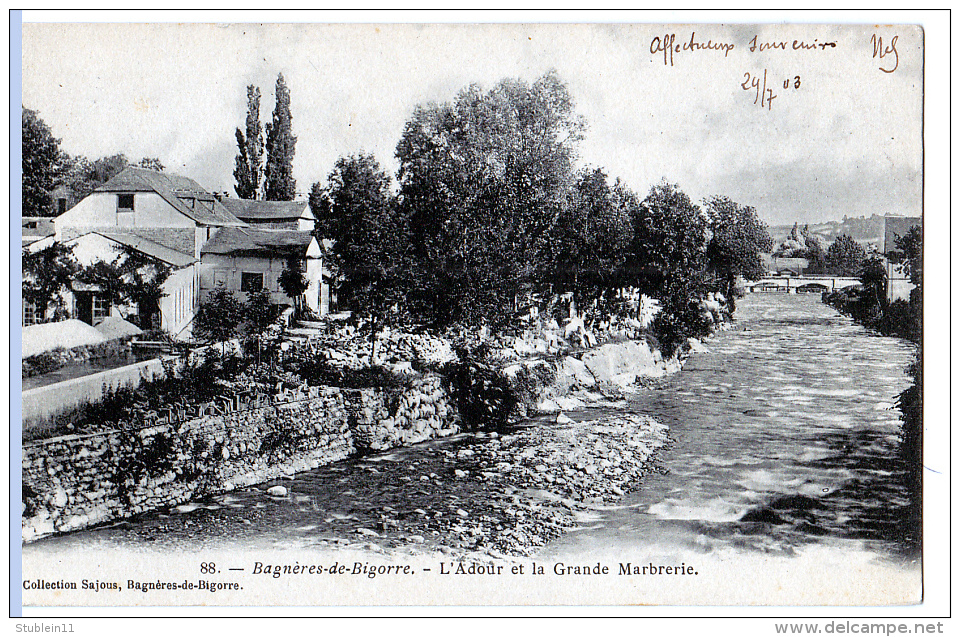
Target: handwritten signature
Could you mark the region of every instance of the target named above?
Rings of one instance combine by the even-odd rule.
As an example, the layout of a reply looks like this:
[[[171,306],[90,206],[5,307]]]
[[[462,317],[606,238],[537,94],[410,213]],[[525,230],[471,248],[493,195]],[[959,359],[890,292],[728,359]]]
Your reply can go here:
[[[893,73],[899,67],[899,56],[896,48],[898,36],[893,36],[888,45],[884,46],[883,38],[873,34],[871,38],[871,42],[873,47],[873,58],[879,58],[881,61],[892,53],[894,57],[894,64],[893,68],[887,69],[882,66],[878,67],[882,72],[889,73]]]

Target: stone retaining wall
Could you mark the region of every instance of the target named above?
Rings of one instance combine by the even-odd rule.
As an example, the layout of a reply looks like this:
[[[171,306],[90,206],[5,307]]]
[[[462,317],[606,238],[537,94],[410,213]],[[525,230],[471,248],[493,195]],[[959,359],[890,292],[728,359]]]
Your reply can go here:
[[[502,369],[522,398],[522,417],[534,413],[551,413],[584,406],[584,402],[569,396],[601,396],[597,392],[608,394],[635,387],[646,379],[660,378],[680,371],[687,352],[702,346],[694,339],[690,339],[681,353],[668,359],[664,358],[656,343],[643,339],[605,343],[588,350],[556,360],[534,358],[507,365]]]
[[[219,411],[182,420],[173,419],[137,429],[60,437],[24,446],[22,462],[23,494],[23,541],[27,542],[57,532],[70,531],[159,508],[305,471],[374,449],[379,450],[459,432],[459,418],[438,377],[417,378],[408,389],[391,391],[359,390],[319,387],[244,404],[234,411],[226,400]]]
[[[413,380],[407,389],[374,390],[313,387],[296,389],[271,397],[224,399],[200,406],[187,415],[182,408],[172,407],[166,414],[155,414],[140,428],[50,439],[23,446],[23,541],[29,541],[57,532],[69,531],[245,486],[262,483],[358,455],[450,435],[460,430],[459,415],[439,376],[427,376]],[[503,371],[523,384],[525,396],[538,411],[560,411],[563,395],[608,384],[630,385],[640,378],[661,376],[680,369],[679,359],[663,360],[656,349],[646,342],[609,343],[583,353],[581,359],[568,356],[560,361],[530,360],[510,365]]]

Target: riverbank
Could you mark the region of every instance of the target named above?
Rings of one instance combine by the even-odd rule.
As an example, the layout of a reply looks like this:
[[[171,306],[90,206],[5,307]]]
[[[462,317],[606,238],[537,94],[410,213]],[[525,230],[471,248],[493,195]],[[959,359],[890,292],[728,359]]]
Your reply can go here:
[[[212,560],[224,573],[212,579],[237,582],[245,588],[232,599],[227,592],[178,594],[198,605],[249,601],[249,594],[287,604],[399,603],[710,604],[900,604],[918,601],[921,590],[918,518],[914,520],[899,447],[900,417],[892,401],[909,383],[903,372],[913,353],[901,340],[874,336],[809,295],[753,295],[741,300],[738,321],[686,361],[682,373],[656,380],[627,398],[575,409],[564,402],[563,414],[585,427],[573,429],[557,415],[539,416],[498,436],[466,434],[373,453],[227,494],[205,497],[102,527],[45,539],[24,547],[24,574],[48,579],[117,577],[121,583],[145,573],[162,581],[180,581]],[[558,462],[594,478],[567,458],[572,448],[607,458],[599,442],[625,449],[621,439],[591,436],[595,427],[632,413],[648,415],[669,427],[670,444],[654,449],[642,474],[600,505],[590,496],[566,504],[537,491],[563,492],[545,476],[568,475],[552,466]],[[414,564],[418,575],[282,576],[252,575],[254,565],[293,565],[341,566]],[[687,577],[620,574],[620,564],[692,566],[697,574]],[[576,578],[553,571],[555,564],[610,567],[611,575]],[[504,564],[503,577],[444,575],[460,566]],[[556,445],[557,456],[520,458],[526,444],[540,453],[555,431],[576,446]],[[162,603],[163,593],[138,591],[109,598],[117,603]],[[520,526],[525,525],[526,543],[502,531]],[[544,577],[530,575],[533,563],[546,568]],[[266,490],[281,485],[287,494],[275,498]],[[524,566],[524,577],[508,575],[513,565]],[[477,539],[470,531],[481,523],[487,535]]]
[[[385,388],[355,391],[303,384],[294,390],[253,396],[239,394],[189,408],[170,409],[147,422],[128,423],[115,429],[43,439],[25,447],[23,466],[23,539],[26,543],[51,534],[69,532],[216,495],[345,460],[455,434],[463,429],[490,428],[487,423],[464,422],[463,409],[484,408],[489,397],[475,383],[467,395],[451,395],[450,379],[426,375],[418,380],[408,379],[400,392]],[[586,456],[610,450],[609,444],[581,430],[582,439],[599,442],[595,449],[578,450],[573,437],[561,442],[573,421],[560,410],[576,410],[613,396],[643,380],[680,370],[680,359],[664,360],[653,341],[625,341],[610,343],[554,361],[539,356],[509,363],[501,372],[519,401],[519,418],[539,411],[555,414],[552,434],[543,426],[534,437],[522,433],[508,451],[498,449],[504,444],[496,438],[486,441],[487,447],[452,458],[457,478],[479,471],[482,481],[506,471],[503,481],[494,480],[482,497],[489,500],[494,490],[555,486],[561,500],[582,501],[621,492],[635,473],[628,465],[645,463],[658,440],[630,438],[626,432],[604,429],[603,435],[636,446],[637,457],[611,459]],[[519,524],[518,540],[500,542],[506,551],[516,553],[558,533],[575,522],[569,502],[562,511],[545,513],[530,532],[522,528],[525,515],[492,518],[492,528],[429,524],[422,531],[445,536],[444,546],[472,546],[469,538],[498,536],[508,525]],[[550,465],[565,472],[553,475],[534,462],[535,474],[523,474],[524,458],[553,458]],[[499,457],[504,466],[477,468],[473,454],[479,457]],[[563,447],[573,464],[555,459]],[[609,486],[598,476],[610,470]]]
[[[595,418],[588,411],[572,414],[577,420],[558,424],[555,418],[535,420],[504,434],[464,434],[336,463],[295,476],[146,513],[128,521],[50,540],[58,545],[91,542],[104,545],[149,546],[158,550],[277,549],[275,542],[261,542],[263,525],[297,529],[283,548],[360,550],[396,555],[439,553],[477,559],[525,556],[592,516],[594,509],[616,503],[623,494],[637,488],[651,468],[654,455],[667,441],[667,429],[649,417],[627,414]],[[46,539],[36,544],[42,552]]]

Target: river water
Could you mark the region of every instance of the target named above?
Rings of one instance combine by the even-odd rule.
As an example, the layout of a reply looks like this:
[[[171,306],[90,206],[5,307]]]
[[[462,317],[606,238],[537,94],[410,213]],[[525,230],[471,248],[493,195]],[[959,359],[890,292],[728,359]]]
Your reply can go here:
[[[920,533],[919,509],[909,487],[907,464],[899,453],[900,414],[892,402],[910,384],[904,370],[914,356],[912,346],[903,340],[873,335],[821,302],[818,295],[754,294],[740,301],[734,326],[706,341],[708,351],[691,356],[681,373],[666,380],[660,387],[639,392],[631,401],[631,410],[652,415],[669,426],[674,444],[659,455],[660,472],[646,477],[640,490],[627,496],[618,507],[602,510],[583,527],[547,547],[547,555],[558,556],[591,552],[602,546],[611,554],[656,546],[659,555],[747,555],[790,556],[820,548],[856,553],[892,564],[915,565],[919,563]]]
[[[908,488],[907,465],[899,454],[900,417],[892,402],[910,383],[904,369],[913,357],[912,345],[900,340],[872,335],[811,295],[754,294],[741,300],[734,325],[706,341],[707,351],[691,355],[683,371],[633,395],[626,409],[650,415],[669,426],[672,444],[660,452],[657,468],[616,506],[593,509],[580,526],[542,549],[542,557],[595,554],[601,548],[610,556],[641,553],[644,558],[720,555],[792,557],[811,548],[824,547],[898,565],[919,564],[919,519]],[[25,548],[25,553],[111,546],[195,549],[202,547],[317,547],[317,511],[342,509],[352,497],[377,510],[388,502],[397,505],[409,488],[400,482],[381,492],[370,460],[334,464],[299,476],[289,485],[297,494],[295,507],[275,502],[257,490],[234,493],[169,512],[158,512],[106,527],[49,538]],[[394,452],[383,457],[416,468],[437,445],[451,444],[441,441]],[[620,413],[594,409],[572,416],[590,420]],[[360,474],[351,490],[342,486],[347,475]]]
[[[348,581],[325,576],[311,581],[311,587],[285,588],[286,580],[238,579],[277,603],[342,603],[345,598],[392,603],[811,605],[876,605],[914,603],[921,599],[919,502],[911,494],[908,466],[899,449],[900,415],[892,403],[910,382],[904,370],[914,355],[910,343],[870,334],[811,295],[755,294],[741,300],[733,326],[706,341],[707,351],[692,354],[681,372],[638,391],[624,404],[568,414],[577,420],[616,419],[625,411],[647,414],[670,426],[671,445],[660,450],[654,469],[615,506],[602,506],[579,513],[579,526],[543,546],[532,559],[547,565],[548,577],[533,579],[457,579],[453,588],[445,577],[419,577],[415,587],[392,585],[389,579],[347,590]],[[231,567],[218,578],[247,573],[255,560],[280,563],[328,561],[419,559],[423,574],[437,572],[438,545],[429,538],[379,536],[374,523],[400,515],[446,515],[471,500],[453,477],[460,436],[335,464],[285,480],[291,497],[271,498],[259,488],[246,489],[84,531],[46,538],[23,548],[24,573],[52,579],[63,577],[65,565],[75,565],[76,575],[124,582],[131,577],[178,579],[196,571],[201,559]],[[606,577],[574,579],[552,575],[559,564],[608,569]],[[212,603],[209,599],[172,594],[164,603]],[[632,569],[666,566],[675,574],[640,575]],[[239,592],[233,604],[250,603]],[[387,558],[383,549],[401,551]],[[82,595],[74,603],[91,603]]]

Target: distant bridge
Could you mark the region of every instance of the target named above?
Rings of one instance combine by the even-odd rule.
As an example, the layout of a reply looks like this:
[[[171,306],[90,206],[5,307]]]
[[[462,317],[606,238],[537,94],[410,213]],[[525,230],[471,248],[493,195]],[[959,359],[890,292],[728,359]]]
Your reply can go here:
[[[860,279],[852,277],[812,276],[807,274],[806,276],[784,276],[768,277],[754,281],[744,282],[743,287],[745,291],[754,292],[772,292],[797,293],[799,288],[804,288],[799,292],[833,292],[851,286],[860,285]]]

